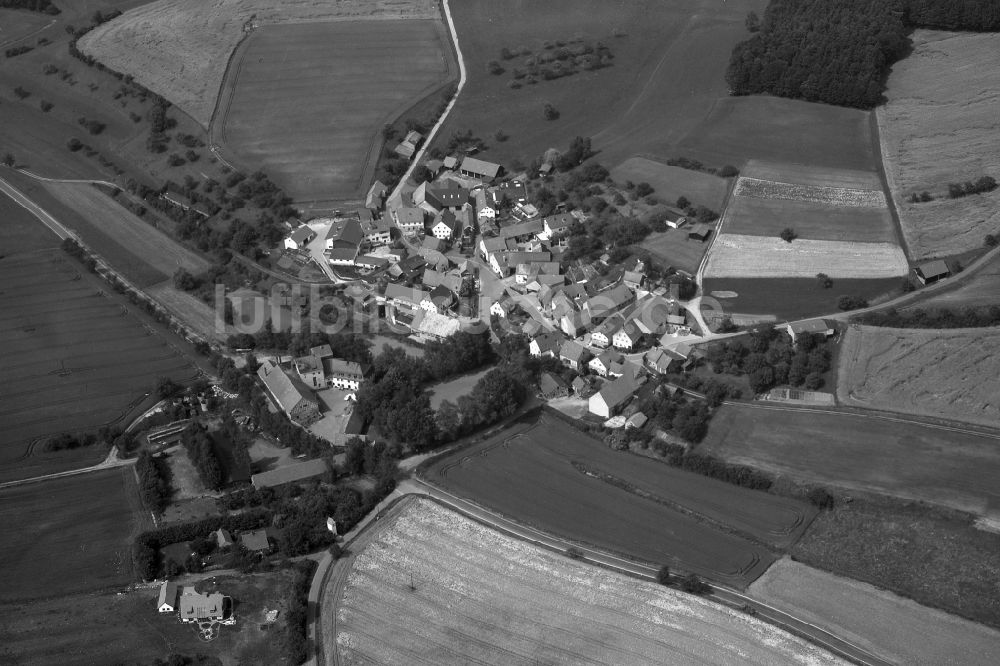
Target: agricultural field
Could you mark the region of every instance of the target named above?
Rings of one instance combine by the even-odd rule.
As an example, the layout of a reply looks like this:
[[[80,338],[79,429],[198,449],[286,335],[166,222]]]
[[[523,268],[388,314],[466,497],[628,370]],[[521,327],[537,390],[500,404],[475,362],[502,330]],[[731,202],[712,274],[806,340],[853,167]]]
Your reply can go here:
[[[19,42],[27,45],[34,46],[36,40],[28,38],[35,36],[39,31],[55,21],[53,17],[45,14],[29,11],[21,11],[9,9],[0,9],[0,47],[6,48],[11,46],[20,45]]]
[[[868,112],[847,108],[767,96],[746,96],[742,97],[722,97],[712,107],[710,113],[701,115],[702,122],[679,143],[677,150],[680,154],[710,164],[732,163],[739,166],[749,160],[761,160],[785,164],[803,164],[811,167],[872,171],[876,168],[876,155]]]
[[[937,330],[852,326],[845,334],[841,351],[837,386],[838,398],[842,403],[855,406],[958,419],[995,427],[1000,423],[1000,383],[993,360],[1000,357],[1000,330],[994,328]]]
[[[669,3],[646,0],[624,3],[608,3],[601,0],[497,3],[490,0],[467,0],[450,5],[469,79],[439,135],[443,143],[455,133],[470,129],[487,143],[483,158],[507,164],[528,163],[550,147],[564,150],[575,136],[591,136],[600,161],[609,167],[641,153],[660,160],[678,156],[673,145],[699,123],[719,99],[728,95],[724,74],[733,45],[748,36],[743,20],[750,9],[762,13],[765,0],[681,0]],[[527,55],[501,61],[501,49],[530,50],[534,56],[543,51],[546,42],[568,41],[577,37],[594,42],[603,41],[613,53],[612,66],[516,88],[509,87],[514,68],[524,68]],[[558,120],[546,121],[541,111],[550,102],[560,113]],[[500,60],[505,72],[499,76],[487,73],[490,60]],[[510,137],[501,143],[492,139],[500,128]],[[726,162],[705,161],[720,166]]]
[[[750,587],[754,597],[795,616],[827,629],[853,643],[892,662],[917,666],[949,663],[986,666],[1000,662],[1000,635],[997,631],[955,616],[919,604],[913,601],[870,585],[824,572],[783,557]]]
[[[912,34],[913,52],[893,66],[886,92],[888,103],[877,112],[886,169],[904,233],[914,259],[958,254],[982,246],[984,235],[1000,231],[1000,191],[949,200],[946,185],[976,179],[985,174],[1000,178],[1000,149],[996,140],[996,109],[1000,101],[1000,70],[995,66],[1000,48],[1000,33],[957,33],[917,30]],[[928,191],[935,197],[935,201],[914,204],[906,200],[912,193]]]
[[[207,304],[191,294],[177,289],[173,284],[173,280],[166,280],[146,289],[147,293],[172,315],[182,321],[195,332],[209,340],[213,339],[222,342],[230,335],[236,332],[234,326],[223,324],[221,330],[217,327],[216,312],[212,305]]]
[[[256,26],[368,19],[439,18],[437,5],[431,0],[342,0],[334,4],[317,0],[290,0],[277,4],[263,0],[220,0],[207,10],[201,0],[159,0],[138,7],[88,33],[79,42],[80,49],[113,69],[133,76],[137,81],[174,103],[205,128],[209,126],[231,54],[244,35],[244,25],[252,19]]]
[[[813,278],[821,272],[835,279],[864,277],[868,279],[901,278],[908,273],[908,264],[902,249],[894,243],[865,243],[850,241],[833,241],[798,238],[789,244],[780,238],[729,233],[722,233],[711,248],[704,273],[706,278],[730,278],[735,277],[758,278]]]
[[[34,440],[64,432],[86,431],[120,420],[152,390],[158,376],[168,376],[182,381],[196,374],[193,366],[171,342],[128,312],[128,307],[105,290],[110,288],[90,275],[58,249],[10,256],[0,260],[0,355],[8,380],[0,390],[0,419],[5,426],[0,436],[0,460],[6,477],[28,467],[38,474],[36,454],[44,453]],[[66,454],[75,459],[83,452]]]
[[[703,294],[716,300],[714,305],[726,312],[748,314],[770,314],[781,320],[794,320],[839,312],[838,299],[845,295],[866,298],[872,305],[900,294],[901,278],[869,279],[835,279],[831,288],[823,288],[814,276],[808,278],[718,278],[706,277],[703,281]]]
[[[778,238],[784,228],[792,228],[800,238],[824,241],[875,243],[894,243],[896,238],[888,208],[834,206],[809,202],[736,196],[731,199],[726,211],[725,231],[729,234],[750,235]]]
[[[373,20],[268,25],[254,31],[236,53],[230,75],[226,78],[214,129],[227,157],[251,170],[262,166],[296,203],[363,199],[383,146],[381,130],[414,104],[458,77],[448,33],[441,20]]]
[[[557,534],[654,563],[669,562],[722,582],[740,586],[755,578],[774,559],[772,554],[748,539],[782,545],[793,543],[814,514],[808,505],[732,486],[646,459],[617,452],[550,415],[526,419],[488,439],[435,463],[425,474],[430,482],[529,524]]]
[[[697,205],[703,205],[718,211],[723,208],[731,179],[721,178],[715,175],[668,165],[642,157],[634,157],[626,160],[611,170],[611,175],[618,185],[623,185],[627,180],[635,183],[648,182],[654,189],[654,196],[672,207],[681,195]]]
[[[3,239],[3,245],[0,251],[0,259],[13,254],[53,248],[59,245],[60,239],[29,212],[4,193],[0,191],[0,235]]]
[[[1000,509],[1000,492],[995,482],[1000,472],[1000,438],[967,430],[865,415],[798,409],[725,405],[713,419],[706,437],[698,449],[730,461],[749,465],[809,482],[825,483],[853,490],[879,492],[903,498],[928,502],[980,515],[988,515]]]
[[[665,232],[655,232],[648,235],[638,246],[647,251],[665,266],[671,266],[687,271],[692,274],[696,273],[703,257],[709,246],[710,240],[704,242],[688,238],[688,229],[683,227],[679,229],[669,229]]]
[[[754,159],[748,162],[741,172],[742,177],[806,186],[827,188],[831,187],[882,192],[883,187],[878,175],[874,170],[833,168],[794,163],[780,163]],[[886,206],[884,195],[878,205]]]
[[[576,663],[582,660],[604,663],[726,664],[731,663],[841,663],[832,656],[765,623],[697,597],[580,563],[500,534],[426,500],[416,500],[391,521],[357,557],[335,608],[324,607],[325,624],[335,612],[336,645],[327,648],[326,663],[440,663],[469,662],[497,664]]]
[[[886,208],[886,200],[884,194],[877,190],[814,185],[806,185],[753,178],[744,176],[738,179],[735,191],[736,196],[772,200],[800,201],[835,206],[866,208]]]
[[[234,599],[238,624],[222,627],[217,638],[210,642],[201,641],[196,627],[179,622],[176,614],[160,614],[155,611],[159,587],[139,588],[123,593],[75,594],[27,602],[0,603],[6,621],[0,625],[0,659],[7,663],[37,666],[62,666],[66,664],[147,664],[173,653],[205,655],[205,664],[241,664],[267,666],[285,663],[278,627],[261,628],[266,610],[279,609],[279,626],[286,607],[285,599],[292,580],[290,572],[285,570],[247,575],[216,575],[211,583],[202,581],[196,585],[203,592],[219,591]]]
[[[1000,305],[1000,254],[995,254],[982,269],[969,279],[963,279],[962,283],[953,288],[942,289],[932,294],[927,298],[916,301],[913,307],[929,309],[934,308],[953,308],[978,307]],[[905,311],[909,307],[900,309]]]
[[[0,601],[6,602],[92,591],[126,585],[134,580],[130,547],[130,539],[143,530],[152,528],[151,516],[141,506],[133,469],[127,466],[107,470],[0,489],[0,521],[9,529],[2,546],[2,559],[5,564],[5,583],[0,594]]]

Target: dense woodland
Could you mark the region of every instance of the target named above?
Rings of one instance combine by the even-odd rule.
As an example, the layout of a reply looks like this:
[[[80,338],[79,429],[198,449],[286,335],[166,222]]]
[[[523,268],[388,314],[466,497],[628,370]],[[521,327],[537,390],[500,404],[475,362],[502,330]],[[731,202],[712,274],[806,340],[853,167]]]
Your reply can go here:
[[[831,354],[825,337],[811,334],[799,334],[797,343],[792,344],[788,336],[769,325],[761,325],[751,332],[746,342],[741,339],[714,344],[708,347],[707,360],[716,374],[747,375],[753,393],[761,393],[775,386],[788,385],[814,390],[821,388],[824,383],[824,374],[831,368]]]
[[[1000,30],[1000,3],[992,0],[771,0],[761,22],[752,14],[747,23],[754,35],[734,48],[725,77],[735,95],[765,94],[859,108],[871,108],[884,101],[883,92],[891,65],[909,52],[909,33],[916,27],[985,31]]]

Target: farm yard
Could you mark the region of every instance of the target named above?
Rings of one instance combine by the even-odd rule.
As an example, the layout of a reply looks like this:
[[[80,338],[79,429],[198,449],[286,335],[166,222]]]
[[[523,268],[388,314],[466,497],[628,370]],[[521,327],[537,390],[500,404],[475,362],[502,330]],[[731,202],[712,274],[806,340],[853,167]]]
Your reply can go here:
[[[448,33],[441,20],[372,20],[268,25],[254,31],[236,53],[230,75],[226,79],[214,128],[227,157],[251,170],[262,166],[296,202],[363,200],[383,146],[382,128],[417,102],[458,77]]]
[[[759,575],[773,559],[772,554],[748,539],[783,545],[794,542],[813,515],[811,506],[718,482],[647,459],[616,452],[551,415],[525,419],[485,441],[436,462],[425,474],[430,482],[540,529],[655,563],[668,562],[725,583],[742,586]]]
[[[982,515],[996,511],[1000,504],[1000,493],[995,482],[1000,470],[1000,440],[994,437],[922,424],[847,413],[831,413],[812,410],[726,405],[721,408],[710,424],[708,435],[698,449],[729,461],[748,465],[808,482],[826,483],[858,491],[879,492],[903,498],[927,502]]]
[[[814,624],[828,628],[838,635],[894,663],[903,663],[917,666],[956,663],[972,666],[985,666],[1000,662],[1000,635],[997,631],[955,616],[938,611],[873,586],[824,572],[783,557],[750,587],[750,591],[756,598]]]
[[[1000,149],[996,140],[996,109],[1000,99],[1000,70],[995,66],[1000,48],[1000,33],[958,33],[917,30],[912,35],[913,52],[893,66],[886,92],[888,103],[877,112],[887,173],[913,260],[958,254],[982,246],[984,235],[1000,231],[1000,191],[954,199],[948,198],[947,184],[975,180],[984,174],[1000,178]],[[907,197],[927,190],[936,200],[922,203],[910,203]]]
[[[730,313],[755,314],[771,314],[780,320],[793,320],[839,312],[838,299],[842,296],[862,297],[874,304],[900,294],[901,278],[865,279],[837,279],[829,289],[823,287],[815,277],[807,278],[704,278],[703,291],[705,295],[712,296],[723,310]],[[720,297],[715,294],[727,294]]]
[[[710,250],[704,273],[706,278],[744,277],[751,278],[785,277],[790,278],[814,277],[823,272],[832,278],[900,278],[908,273],[908,263],[901,248],[893,243],[865,243],[849,241],[830,241],[799,238],[790,243],[775,237],[722,233]]]
[[[748,36],[743,22],[748,11],[763,12],[765,0],[743,0],[724,3],[708,0],[684,0],[668,3],[646,0],[624,3],[608,3],[601,0],[499,3],[488,0],[467,0],[450,5],[468,71],[468,81],[439,135],[445,143],[454,133],[470,129],[488,144],[482,157],[505,164],[528,163],[550,147],[564,150],[575,136],[590,136],[603,164],[610,167],[639,154],[660,159],[678,156],[673,145],[700,122],[718,98],[728,95],[724,74],[733,45]],[[510,88],[515,69],[525,69],[527,59],[545,51],[545,43],[567,42],[576,38],[607,44],[614,56],[610,66]],[[541,111],[550,102],[560,113],[558,120],[546,121]],[[502,60],[501,49],[532,51],[508,60]],[[487,72],[490,60],[499,60],[504,73],[496,76]],[[491,140],[500,128],[510,137],[502,142]]]
[[[201,0],[159,0],[132,9],[116,19],[97,27],[82,38],[78,45],[80,49],[115,70],[133,76],[137,81],[174,103],[205,128],[209,126],[231,54],[243,36],[244,25],[251,20],[258,26],[368,19],[439,18],[437,4],[431,0],[342,0],[334,4],[317,0],[290,0],[277,4],[260,0],[220,0],[207,10]],[[191,21],[191,15],[199,16],[199,21]]]
[[[519,542],[425,500],[414,500],[380,530],[355,561],[338,602],[328,590],[321,617],[327,627],[336,616],[335,641],[326,641],[326,664],[371,662],[404,664],[422,660],[436,663],[472,661],[493,664],[574,663],[584,660],[605,663],[725,664],[730,663],[841,663],[829,654],[745,614],[648,582],[642,582]]]
[[[0,550],[5,567],[5,584],[0,595],[0,601],[6,602],[69,594],[126,585],[134,580],[130,547],[130,538],[142,530],[152,528],[152,519],[140,504],[134,472],[130,466],[29,484],[0,489],[0,521],[8,530]]]
[[[642,157],[634,157],[626,160],[611,170],[611,175],[618,185],[631,181],[635,183],[647,182],[655,189],[654,196],[672,207],[681,195],[697,205],[703,205],[717,211],[723,208],[731,180],[711,174],[669,165]]]
[[[945,331],[921,329],[899,329],[865,326],[851,326],[845,334],[841,350],[837,385],[839,401],[848,405],[959,419],[994,427],[1000,423],[1000,383],[993,360],[1000,357],[1000,332],[996,329],[950,329]]]
[[[37,439],[61,433],[94,430],[100,425],[117,421],[153,389],[158,376],[168,376],[180,381],[194,376],[194,367],[172,343],[127,312],[127,307],[103,290],[111,288],[87,273],[59,250],[9,256],[0,261],[0,304],[3,313],[0,317],[0,359],[4,363],[6,382],[0,390],[0,419],[5,426],[0,437],[0,460],[5,478],[15,477],[22,468],[42,473],[35,464],[44,447],[31,444]],[[72,452],[67,455],[77,461],[83,452]],[[104,452],[93,451],[88,456],[101,457]]]

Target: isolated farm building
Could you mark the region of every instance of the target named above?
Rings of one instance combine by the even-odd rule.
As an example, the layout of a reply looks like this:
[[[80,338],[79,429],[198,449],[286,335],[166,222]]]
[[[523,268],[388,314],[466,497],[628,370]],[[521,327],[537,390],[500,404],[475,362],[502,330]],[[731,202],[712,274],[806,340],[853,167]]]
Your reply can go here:
[[[663,215],[665,224],[670,228],[676,229],[681,227],[686,223],[687,219],[684,214],[677,210],[668,208]]]
[[[516,242],[520,243],[528,241],[544,231],[544,226],[542,220],[536,219],[514,224],[500,229],[499,233],[501,238],[508,239],[512,239]]]
[[[595,346],[601,348],[606,348],[611,345],[617,332],[621,329],[625,322],[624,318],[617,314],[609,317],[602,322],[591,334],[591,343]]]
[[[376,246],[384,245],[389,243],[391,239],[391,232],[392,222],[389,213],[383,213],[361,223],[364,239],[369,245]]]
[[[217,546],[219,549],[230,547],[234,545],[234,541],[230,533],[224,528],[220,528],[213,533],[215,537]]]
[[[704,242],[710,236],[712,229],[708,224],[698,223],[688,230],[688,238]]]
[[[305,248],[307,244],[311,242],[318,234],[306,225],[302,225],[294,230],[284,241],[284,248],[290,250],[300,250]]]
[[[462,220],[451,210],[443,210],[437,217],[432,224],[431,229],[433,236],[440,240],[447,241],[458,237],[461,233],[463,226]]]
[[[490,310],[490,314],[498,317],[502,319],[506,319],[515,307],[515,304],[509,296],[505,295],[491,305]]]
[[[793,343],[797,342],[799,336],[806,333],[828,337],[832,336],[836,331],[829,322],[821,319],[813,319],[787,324],[785,328],[789,335]]]
[[[545,399],[549,399],[568,396],[570,391],[570,386],[561,376],[546,372],[540,376],[539,383],[540,392]]]
[[[461,163],[460,172],[464,175],[480,179],[484,181],[489,182],[502,175],[503,168],[501,165],[489,162],[472,157],[465,157]]]
[[[179,614],[181,622],[188,623],[208,621],[217,621],[227,624],[233,623],[234,618],[226,616],[226,609],[231,607],[231,600],[220,593],[204,594],[198,593],[194,588],[186,587],[179,598]]]
[[[610,289],[597,293],[585,302],[584,308],[595,323],[599,323],[617,311],[635,301],[635,294],[623,284],[618,284]]]
[[[610,368],[615,364],[621,362],[622,358],[620,354],[611,350],[607,350],[589,361],[588,366],[589,369],[601,376],[608,376]]]
[[[178,584],[174,582],[165,582],[161,584],[157,604],[157,609],[159,613],[169,613],[178,610],[178,599],[180,590]]]
[[[376,215],[383,210],[388,192],[387,186],[378,179],[372,185],[366,194],[365,207]]]
[[[315,478],[325,474],[329,470],[324,459],[314,459],[295,463],[260,473],[251,476],[251,484],[257,489],[278,487],[286,484]]]
[[[612,344],[616,348],[627,351],[631,351],[640,341],[642,337],[642,333],[632,320],[628,320],[624,324],[613,336]]]
[[[589,398],[589,411],[600,417],[609,418],[618,412],[632,397],[641,384],[642,378],[634,378],[631,374],[626,374],[611,382],[607,382],[599,391]]]
[[[951,272],[944,260],[934,260],[917,266],[914,270],[915,274],[922,284],[929,284],[950,276]]]
[[[568,213],[561,213],[543,218],[543,229],[549,240],[553,237],[567,232],[575,221],[574,217]]]
[[[554,357],[559,354],[561,343],[560,337],[557,333],[551,332],[547,332],[533,338],[529,344],[529,352],[532,357],[540,357],[545,356]]]
[[[265,529],[259,529],[248,531],[241,533],[240,538],[241,545],[248,551],[262,553],[269,551],[271,547],[268,541],[267,533]],[[321,461],[316,462],[323,462],[325,467],[325,462]]]
[[[424,229],[424,213],[420,208],[410,207],[403,207],[392,210],[392,215],[395,225],[402,233],[409,234],[416,233]]]
[[[585,347],[574,341],[570,340],[562,342],[559,352],[559,359],[565,365],[573,369],[578,371],[582,369],[589,355]]]
[[[266,360],[260,367],[257,373],[274,402],[293,421],[302,425],[308,425],[320,418],[319,404],[308,388],[298,380],[290,377],[272,360]]]
[[[575,311],[564,314],[560,320],[560,327],[564,334],[572,338],[578,337],[586,332],[587,328],[587,321],[582,313]]]

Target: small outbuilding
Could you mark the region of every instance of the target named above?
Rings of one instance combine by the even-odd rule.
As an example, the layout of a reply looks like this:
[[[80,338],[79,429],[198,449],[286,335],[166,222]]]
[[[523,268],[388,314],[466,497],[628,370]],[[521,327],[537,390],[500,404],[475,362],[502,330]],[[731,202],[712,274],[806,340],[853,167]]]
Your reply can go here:
[[[945,261],[941,260],[934,260],[917,266],[914,270],[915,274],[922,284],[930,284],[950,276],[951,272]]]
[[[176,582],[164,582],[161,586],[158,598],[157,607],[159,613],[168,613],[176,611],[178,607],[179,587]]]
[[[702,242],[706,241],[712,233],[712,229],[708,224],[700,223],[690,228],[688,232],[688,238]]]

